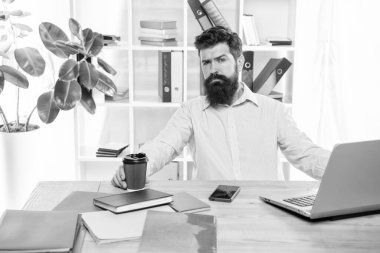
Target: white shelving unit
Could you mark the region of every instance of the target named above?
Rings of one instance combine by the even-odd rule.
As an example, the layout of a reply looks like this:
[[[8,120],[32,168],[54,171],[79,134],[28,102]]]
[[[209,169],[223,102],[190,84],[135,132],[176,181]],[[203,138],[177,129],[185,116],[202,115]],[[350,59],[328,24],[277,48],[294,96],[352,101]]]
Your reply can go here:
[[[94,116],[89,114],[80,106],[75,109],[76,154],[77,162],[77,179],[110,179],[118,165],[121,165],[121,158],[95,158],[95,152],[99,146],[108,142],[115,141],[129,143],[132,148],[156,136],[176,109],[180,107],[180,103],[163,103],[159,101],[158,90],[158,51],[164,50],[183,51],[184,68],[183,93],[184,102],[200,94],[200,71],[198,53],[193,44],[194,38],[202,31],[191,10],[188,5],[187,0],[113,0],[111,5],[99,0],[70,0],[72,7],[72,15],[84,28],[89,27],[94,31],[104,34],[113,34],[121,36],[121,43],[117,46],[104,47],[101,56],[117,70],[118,74],[112,78],[119,90],[129,90],[129,101],[97,103],[97,111]],[[266,37],[290,37],[295,43],[295,12],[296,4],[295,0],[213,0],[234,31],[238,31],[239,35],[243,39],[241,17],[246,13],[253,14],[256,19],[261,40],[264,41]],[[139,44],[139,22],[143,19],[157,19],[176,20],[178,33],[177,39],[179,46],[175,47],[165,47],[143,46]],[[242,50],[250,50],[255,52],[254,72],[254,79],[270,58],[285,57],[294,63],[295,46],[283,46],[279,47],[265,46],[250,46],[244,45]],[[189,151],[185,148],[182,154],[170,166],[166,166],[158,177],[170,179],[188,180],[191,176],[192,162]],[[292,92],[293,67],[281,80],[278,86],[285,94],[285,102],[291,104]]]

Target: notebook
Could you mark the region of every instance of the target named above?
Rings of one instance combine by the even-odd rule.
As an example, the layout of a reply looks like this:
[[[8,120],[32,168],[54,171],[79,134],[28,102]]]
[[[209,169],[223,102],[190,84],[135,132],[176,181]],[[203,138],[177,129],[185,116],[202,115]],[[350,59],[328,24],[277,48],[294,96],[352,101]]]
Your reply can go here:
[[[264,201],[284,208],[311,219],[316,219],[336,216],[349,215],[378,210],[380,210],[380,189],[379,185],[380,171],[380,140],[368,141],[347,143],[336,145],[333,150],[330,157],[320,184],[319,189],[301,192],[283,192],[275,194],[269,194],[259,197]]]
[[[55,211],[75,211],[79,213],[98,211],[104,210],[96,206],[94,206],[93,201],[94,198],[107,196],[111,194],[107,193],[93,192],[79,191],[73,191],[60,202],[57,206],[52,209]]]
[[[148,210],[138,253],[144,253],[163,252],[167,253],[190,252],[198,253],[199,252],[217,252],[217,240],[216,217],[211,215],[175,213],[162,212]]]
[[[136,210],[159,205],[166,204],[172,201],[172,195],[162,192],[150,189],[142,190],[111,195],[94,199],[94,205],[101,207],[101,208],[109,210],[115,213],[119,213],[124,212]]]
[[[109,211],[103,211],[86,213],[82,214],[82,219],[84,224],[88,230],[95,242],[100,244],[128,240],[133,240],[137,239],[141,237],[144,225],[147,212],[148,209],[147,209],[119,214],[115,214]],[[167,212],[175,212],[167,205],[163,205],[165,206],[154,207],[148,210],[164,211]]]
[[[188,213],[192,213],[206,211],[210,209],[210,206],[204,202],[189,194],[185,192],[181,192],[179,193],[174,194],[173,199],[173,203],[172,201],[169,205],[177,212]]]
[[[75,241],[80,230],[80,216],[77,212],[63,211],[37,211],[15,210],[5,210],[0,222],[0,252],[72,252],[76,243],[80,244],[83,242]]]

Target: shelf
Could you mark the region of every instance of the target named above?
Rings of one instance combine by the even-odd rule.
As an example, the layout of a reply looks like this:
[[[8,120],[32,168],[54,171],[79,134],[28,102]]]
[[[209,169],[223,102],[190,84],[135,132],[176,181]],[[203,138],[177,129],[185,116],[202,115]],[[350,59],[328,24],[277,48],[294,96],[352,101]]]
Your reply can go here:
[[[180,107],[181,104],[179,103],[170,103],[152,102],[133,102],[132,105],[134,107],[144,107],[161,108],[175,108]]]
[[[243,50],[246,51],[294,51],[294,46],[272,46],[268,45],[258,46],[253,46],[243,45]]]
[[[117,42],[117,45],[115,45],[103,46],[102,50],[128,50],[129,48],[128,43],[124,41],[120,42]]]
[[[253,46],[243,45],[243,50],[246,51],[295,51],[294,46],[273,46],[267,45]],[[195,46],[188,46],[187,49],[188,52],[192,51],[197,52],[197,48],[196,50]]]
[[[198,51],[194,45],[194,38],[202,32],[186,0],[172,0],[159,1],[149,0],[117,0],[114,4],[105,6],[103,1],[95,0],[87,1],[70,1],[75,8],[73,14],[81,24],[91,27],[95,31],[106,34],[115,34],[122,37],[116,46],[104,46],[101,57],[117,70],[118,75],[111,77],[118,89],[129,90],[129,97],[125,99],[116,101],[108,101],[96,103],[98,109],[95,115],[88,114],[82,105],[76,113],[76,154],[78,175],[87,177],[86,170],[95,173],[94,167],[106,170],[110,163],[121,163],[123,153],[117,158],[101,158],[95,157],[96,148],[87,151],[87,146],[97,147],[99,143],[106,143],[110,141],[121,140],[134,146],[138,143],[143,143],[155,137],[163,129],[173,113],[180,107],[182,103],[163,103],[159,95],[159,51],[183,51],[183,84],[182,88],[184,102],[200,95],[201,79],[202,72],[198,55]],[[251,13],[255,15],[258,26],[261,41],[270,36],[289,37],[295,43],[296,0],[277,0],[273,1],[257,0],[235,0],[231,1],[213,0],[233,30],[237,32],[243,40],[242,25],[242,18],[244,13]],[[139,29],[141,19],[162,19],[177,20],[178,37],[178,46],[159,46],[141,45],[138,37],[142,33]],[[260,46],[253,46],[243,45],[243,51],[254,51],[253,74],[253,81],[271,58],[285,57],[294,63],[295,46],[273,46],[265,44]],[[293,68],[277,83],[278,90],[284,94],[284,99],[287,110],[292,111],[292,104],[286,102],[292,100],[293,84]],[[174,160],[182,171],[181,179],[186,180],[192,169],[190,152],[186,147],[182,155]],[[98,16],[107,16],[110,20],[106,23]]]
[[[137,51],[184,51],[185,49],[185,47],[181,46],[154,46],[138,45],[134,45],[133,47],[132,45],[132,50]]]

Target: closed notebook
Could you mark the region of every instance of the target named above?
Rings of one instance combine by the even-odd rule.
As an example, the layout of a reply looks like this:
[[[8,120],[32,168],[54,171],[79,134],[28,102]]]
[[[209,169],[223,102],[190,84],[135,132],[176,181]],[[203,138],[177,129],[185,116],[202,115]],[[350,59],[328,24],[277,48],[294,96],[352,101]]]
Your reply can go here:
[[[147,215],[141,240],[138,252],[141,253],[153,253],[158,252],[173,253],[184,252],[188,253],[192,252],[196,253],[203,252],[217,252],[217,224],[216,217],[211,215],[175,213],[161,212],[148,210]]]
[[[150,189],[144,189],[144,190],[129,192],[118,194],[111,195],[94,199],[94,205],[98,206],[105,209],[109,210],[115,213],[118,213],[130,211],[159,205],[166,204],[172,201],[172,195],[162,192]]]
[[[173,200],[174,201],[169,204],[176,212],[191,213],[206,211],[210,209],[210,206],[204,202],[189,194],[185,192],[181,192],[173,195]]]
[[[147,210],[152,210],[170,212],[175,212],[167,205],[156,207],[148,209],[141,210],[119,214],[115,214],[109,211],[90,212],[82,214],[82,219],[84,224],[93,238],[95,242],[100,243],[98,244],[108,243],[126,240],[133,240],[137,239],[141,237],[146,218]]]
[[[96,206],[94,206],[93,201],[94,198],[107,196],[111,194],[107,193],[95,192],[77,191],[73,191],[64,199],[52,210],[57,211],[75,211],[79,213],[98,211],[104,210]]]
[[[129,146],[128,144],[115,142],[110,142],[106,144],[105,144],[98,148],[98,151],[103,152],[120,153],[127,147]]]
[[[80,227],[78,221],[80,217],[77,212],[61,211],[37,211],[15,210],[5,210],[0,223],[0,252],[72,252],[74,247],[76,237]]]

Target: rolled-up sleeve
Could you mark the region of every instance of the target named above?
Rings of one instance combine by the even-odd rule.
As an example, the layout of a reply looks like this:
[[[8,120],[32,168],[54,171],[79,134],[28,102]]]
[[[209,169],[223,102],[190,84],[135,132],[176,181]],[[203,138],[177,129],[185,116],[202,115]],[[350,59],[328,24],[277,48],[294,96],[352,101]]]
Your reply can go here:
[[[193,130],[192,123],[190,115],[190,109],[183,104],[172,116],[169,120],[165,127],[159,134],[159,135],[152,140],[147,142],[140,148],[139,152],[143,152],[147,154],[149,160],[148,165],[148,175],[151,175],[155,173],[180,154],[186,145],[193,134]]]
[[[285,110],[285,106],[279,103],[277,108],[278,130],[278,145],[285,156],[292,165],[314,178],[319,180],[323,175],[331,152],[313,143],[307,135],[299,130],[294,120],[288,111]]]

